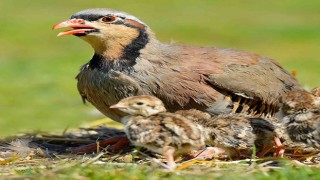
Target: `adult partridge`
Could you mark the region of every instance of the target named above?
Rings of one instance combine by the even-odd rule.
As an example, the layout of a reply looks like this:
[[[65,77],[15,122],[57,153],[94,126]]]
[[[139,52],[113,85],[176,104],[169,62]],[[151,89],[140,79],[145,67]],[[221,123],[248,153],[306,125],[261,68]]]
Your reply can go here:
[[[158,41],[148,25],[132,15],[123,12],[105,8],[96,8],[81,11],[74,14],[70,19],[54,25],[52,29],[65,28],[72,28],[58,34],[57,36],[74,35],[89,43],[94,48],[94,54],[90,61],[82,67],[77,77],[78,83],[78,89],[84,101],[89,101],[103,114],[119,122],[124,113],[116,109],[110,109],[110,106],[127,97],[139,95],[154,95],[163,101],[168,110],[172,112],[183,109],[189,109],[193,108],[214,114],[249,113],[259,116],[269,116],[275,114],[280,108],[279,98],[290,91],[302,88],[293,76],[271,59],[247,52],[213,47],[202,47],[163,43]]]

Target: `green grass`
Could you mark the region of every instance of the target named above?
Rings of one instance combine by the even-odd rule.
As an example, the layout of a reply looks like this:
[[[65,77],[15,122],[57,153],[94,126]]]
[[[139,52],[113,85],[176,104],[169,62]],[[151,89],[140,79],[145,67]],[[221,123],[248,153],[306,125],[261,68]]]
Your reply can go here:
[[[273,1],[215,1],[167,0],[150,2],[146,1],[110,1],[98,0],[94,2],[80,1],[75,2],[58,0],[44,3],[39,0],[1,0],[0,6],[2,14],[0,22],[0,50],[0,71],[1,75],[0,84],[0,136],[8,135],[23,131],[36,130],[60,130],[70,126],[74,126],[98,118],[88,113],[93,107],[83,105],[76,89],[76,82],[75,77],[80,66],[92,57],[92,50],[90,46],[75,37],[56,38],[57,32],[50,29],[53,24],[66,19],[72,14],[82,9],[93,7],[109,7],[129,12],[141,18],[156,32],[158,38],[163,41],[169,41],[173,40],[183,43],[198,45],[225,47],[245,50],[276,59],[289,70],[296,68],[300,82],[310,88],[320,84],[320,63],[319,54],[320,42],[319,23],[320,15],[317,11],[320,7],[320,3],[298,0],[283,2]]]
[[[89,105],[83,105],[76,89],[76,82],[75,77],[81,65],[91,58],[93,51],[89,45],[74,37],[56,38],[57,31],[51,31],[51,26],[56,23],[69,18],[73,13],[83,9],[94,7],[108,7],[128,12],[137,16],[149,25],[156,33],[159,39],[167,42],[173,40],[183,43],[196,45],[225,47],[239,49],[257,53],[277,60],[288,70],[294,69],[298,71],[298,78],[302,84],[309,88],[320,85],[320,60],[319,56],[320,42],[320,12],[320,2],[299,0],[285,1],[270,0],[266,1],[246,0],[240,1],[234,0],[226,1],[218,0],[214,1],[210,0],[195,1],[189,0],[133,1],[118,0],[114,1],[97,0],[93,1],[71,1],[57,0],[53,1],[27,0],[1,0],[0,5],[1,16],[0,25],[0,137],[14,134],[18,132],[40,130],[47,131],[57,130],[61,131],[67,127],[75,127],[82,123],[99,118],[88,113],[94,108]],[[279,179],[286,179],[286,177],[299,177],[299,173],[306,178],[315,172],[310,169],[276,172],[274,178]],[[85,170],[76,169],[70,171],[94,177],[102,175],[109,170],[102,167]],[[148,172],[143,170],[144,174],[140,176],[139,169],[133,169],[134,173],[138,177],[148,177]],[[117,176],[116,170],[111,167],[109,177]],[[132,176],[124,173],[123,178]],[[259,175],[259,179],[267,178]]]
[[[319,172],[317,168],[297,167],[293,166],[288,163],[280,167],[264,166],[260,166],[255,164],[247,165],[231,164],[223,165],[208,162],[203,162],[199,164],[192,165],[186,169],[174,172],[170,172],[155,165],[150,166],[142,164],[124,163],[114,163],[99,161],[99,165],[94,163],[90,164],[87,163],[88,160],[78,160],[76,161],[69,159],[58,162],[50,160],[46,161],[37,161],[39,165],[14,166],[10,165],[0,170],[0,173],[6,173],[7,177],[25,179],[96,179],[150,179],[154,180],[159,179],[210,179],[227,180],[231,179],[248,180],[262,180],[275,179],[284,180],[288,179],[295,180],[315,180],[320,178]]]

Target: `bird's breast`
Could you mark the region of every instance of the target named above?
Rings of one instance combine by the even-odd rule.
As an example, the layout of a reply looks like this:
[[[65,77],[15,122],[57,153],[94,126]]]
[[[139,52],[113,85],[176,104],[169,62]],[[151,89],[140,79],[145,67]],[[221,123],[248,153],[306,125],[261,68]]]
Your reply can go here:
[[[83,68],[77,77],[78,82],[77,86],[80,94],[83,98],[91,103],[101,112],[105,115],[117,121],[125,114],[115,109],[108,108],[112,105],[115,104],[122,99],[127,97],[134,96],[142,94],[142,91],[138,83],[132,78],[118,71],[109,70],[111,71],[106,72],[96,69],[90,69],[89,67]]]

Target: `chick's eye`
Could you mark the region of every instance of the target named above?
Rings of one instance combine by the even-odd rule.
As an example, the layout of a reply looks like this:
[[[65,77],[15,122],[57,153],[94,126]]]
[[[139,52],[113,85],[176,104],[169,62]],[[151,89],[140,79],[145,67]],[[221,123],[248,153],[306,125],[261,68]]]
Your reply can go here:
[[[100,19],[104,22],[109,22],[107,23],[113,22],[117,19],[116,18],[115,16],[106,16]]]
[[[138,102],[135,104],[140,106],[144,104],[143,102]]]

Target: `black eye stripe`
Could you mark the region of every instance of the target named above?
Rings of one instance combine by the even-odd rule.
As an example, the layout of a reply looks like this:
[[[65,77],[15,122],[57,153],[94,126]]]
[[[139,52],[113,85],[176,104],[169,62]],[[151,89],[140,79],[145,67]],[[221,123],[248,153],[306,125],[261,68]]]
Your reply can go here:
[[[74,15],[70,18],[72,19],[74,18],[79,19],[83,19],[89,21],[96,21],[101,18],[105,16],[101,15],[89,14],[81,14],[83,15],[79,14],[81,15]]]
[[[104,17],[112,16],[120,18],[124,20],[125,19],[126,19],[125,17],[121,16],[115,16],[111,14],[104,15],[90,14],[81,14],[77,15],[78,14],[74,15],[70,18],[72,19],[74,18],[79,19],[83,19],[89,21],[96,21]]]
[[[128,20],[129,22],[131,21],[135,21],[136,20],[127,19],[123,16],[117,16],[110,14],[103,15],[91,14],[76,14],[72,16],[71,19],[83,19],[89,21],[97,21],[102,18],[107,17],[113,17],[120,18],[117,20],[109,23],[116,24],[123,24],[128,27],[135,28],[141,30],[143,30],[144,26],[139,23],[134,24],[130,23],[126,22]],[[141,25],[139,26],[137,28],[137,25]]]

